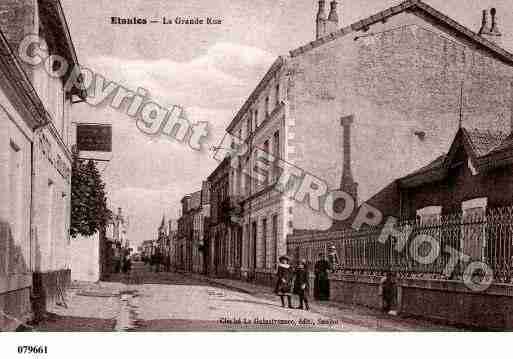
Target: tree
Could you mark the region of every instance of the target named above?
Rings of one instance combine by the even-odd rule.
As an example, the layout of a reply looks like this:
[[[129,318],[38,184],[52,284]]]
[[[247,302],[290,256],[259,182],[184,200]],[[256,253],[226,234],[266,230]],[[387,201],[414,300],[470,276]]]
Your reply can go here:
[[[108,209],[104,183],[94,161],[90,160],[86,161],[79,159],[76,153],[73,156],[71,190],[71,219],[70,234],[74,238],[78,235],[90,236],[104,228],[112,217],[112,212]]]

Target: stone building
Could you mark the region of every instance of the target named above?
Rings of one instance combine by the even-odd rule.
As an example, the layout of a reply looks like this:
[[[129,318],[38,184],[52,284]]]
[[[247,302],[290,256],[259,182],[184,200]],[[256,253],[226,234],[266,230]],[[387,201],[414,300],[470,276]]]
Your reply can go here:
[[[175,254],[176,256],[176,261],[183,270],[190,272],[200,273],[204,271],[204,256],[203,252],[204,246],[204,239],[206,234],[205,219],[210,217],[210,191],[208,182],[204,181],[201,190],[194,192],[183,197],[181,201],[182,207],[182,213],[178,223],[178,230]]]
[[[32,101],[31,106],[18,101],[18,106],[25,107],[18,114],[38,116],[41,125],[30,134],[26,133],[23,141],[18,145],[19,139],[14,137],[12,130],[3,138],[11,140],[2,141],[11,148],[10,163],[14,165],[7,173],[11,173],[9,181],[12,190],[5,193],[18,193],[7,202],[18,219],[13,228],[21,247],[19,258],[24,257],[24,278],[33,273],[32,281],[24,280],[19,282],[23,287],[32,286],[33,309],[38,313],[49,309],[61,296],[62,291],[70,279],[70,240],[69,236],[70,212],[71,150],[72,141],[71,104],[84,98],[84,94],[73,86],[64,86],[78,63],[62,8],[58,0],[8,0],[0,3],[0,25],[3,41],[7,41],[10,50],[2,51],[2,58],[18,69],[11,74],[12,88],[23,88],[25,92],[24,99]],[[43,60],[50,55],[60,56],[37,66],[21,62],[21,58],[36,60],[34,53],[22,51],[26,35],[37,35],[46,42],[46,47],[39,40],[34,44]],[[16,299],[15,303],[26,303],[27,288],[24,295]],[[58,59],[68,64],[68,69],[62,72],[61,64]],[[9,112],[13,110],[8,101],[2,102]],[[19,115],[10,114],[11,119]],[[31,127],[23,126],[24,130]],[[27,209],[27,199],[30,204]]]
[[[336,1],[330,2],[330,13],[326,15],[326,2],[321,0],[316,19],[316,39],[278,58],[255,88],[229,125],[227,131],[242,149],[232,160],[233,195],[240,195],[243,208],[243,272],[245,276],[266,279],[273,271],[277,256],[285,252],[285,236],[299,230],[328,230],[334,223],[323,209],[333,210],[333,202],[326,201],[328,192],[342,188],[360,203],[365,201],[392,182],[446,151],[458,128],[460,110],[465,126],[509,132],[512,117],[512,72],[513,56],[502,48],[497,10],[484,11],[481,30],[472,31],[419,0],[409,0],[350,25],[345,25],[343,8],[338,10]],[[345,155],[352,155],[343,162],[349,164],[351,175],[345,175],[339,161]],[[271,155],[274,163],[262,165],[262,151]],[[287,195],[282,195],[283,188],[287,188]],[[346,151],[350,141],[351,151]]]
[[[239,277],[241,268],[242,242],[242,228],[237,221],[237,199],[230,195],[230,158],[226,157],[219,165],[209,176],[207,180],[210,184],[211,194],[210,239],[205,248],[209,250],[206,253],[206,261],[208,261],[208,268],[206,272],[215,276],[222,276]]]
[[[31,175],[33,164],[31,157],[34,135],[49,119],[42,103],[30,84],[2,32],[0,32],[0,134],[2,141],[0,152],[0,190],[2,197],[0,204],[0,330],[14,330],[20,323],[15,320],[24,322],[31,317],[30,294],[32,283],[33,262],[31,242],[31,218],[32,184]]]

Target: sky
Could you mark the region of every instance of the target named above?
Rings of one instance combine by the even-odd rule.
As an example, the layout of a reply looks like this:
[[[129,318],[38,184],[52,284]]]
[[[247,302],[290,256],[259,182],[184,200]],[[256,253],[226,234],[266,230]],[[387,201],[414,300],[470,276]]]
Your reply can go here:
[[[93,1],[61,0],[80,63],[105,77],[134,90],[141,86],[148,90],[152,99],[164,106],[180,105],[185,108],[190,122],[207,121],[210,126],[210,135],[203,151],[195,151],[179,142],[163,137],[149,137],[138,130],[135,122],[124,113],[106,106],[92,107],[85,103],[74,105],[73,111],[74,121],[85,122],[111,123],[113,127],[113,150],[108,163],[100,163],[99,167],[106,182],[110,206],[114,209],[121,206],[130,219],[129,238],[133,245],[156,237],[157,229],[164,214],[168,218],[178,218],[181,199],[185,194],[200,190],[202,181],[218,166],[208,148],[219,143],[226,127],[276,57],[313,40],[317,0],[190,0],[186,2],[174,0],[97,0]],[[477,31],[481,22],[481,10],[496,6],[505,49],[513,51],[513,7],[508,0],[424,0],[430,5],[472,30]],[[397,0],[339,0],[338,10],[340,28],[401,2]],[[222,19],[222,25],[111,25],[111,16],[148,18],[203,17],[209,16]]]

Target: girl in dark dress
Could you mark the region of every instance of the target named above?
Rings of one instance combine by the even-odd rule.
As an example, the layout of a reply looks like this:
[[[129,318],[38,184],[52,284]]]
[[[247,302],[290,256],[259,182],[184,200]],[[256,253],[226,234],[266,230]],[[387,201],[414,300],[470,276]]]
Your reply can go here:
[[[285,301],[284,297],[287,297],[288,307],[292,308],[291,302],[292,272],[291,268],[289,264],[289,258],[286,256],[281,256],[279,259],[277,275],[277,281],[275,289],[275,293],[280,296],[282,307],[285,307]]]
[[[298,265],[295,272],[294,287],[294,293],[298,295],[300,303],[298,309],[302,309],[309,310],[308,297],[308,287],[309,289],[308,280],[308,272],[306,268],[306,260],[301,260]]]

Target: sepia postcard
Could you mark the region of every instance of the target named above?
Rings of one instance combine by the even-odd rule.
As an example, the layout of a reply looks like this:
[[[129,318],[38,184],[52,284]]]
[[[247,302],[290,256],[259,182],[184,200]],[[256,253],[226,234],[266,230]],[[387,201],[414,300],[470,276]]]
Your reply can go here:
[[[99,0],[0,0],[0,332],[19,332],[23,342],[8,352],[16,357],[35,355],[50,357],[52,347],[30,339],[38,332],[305,332],[318,336],[354,332],[428,332],[511,331],[513,325],[513,3],[507,0]]]

